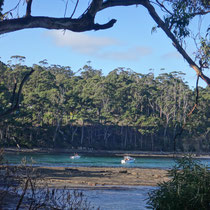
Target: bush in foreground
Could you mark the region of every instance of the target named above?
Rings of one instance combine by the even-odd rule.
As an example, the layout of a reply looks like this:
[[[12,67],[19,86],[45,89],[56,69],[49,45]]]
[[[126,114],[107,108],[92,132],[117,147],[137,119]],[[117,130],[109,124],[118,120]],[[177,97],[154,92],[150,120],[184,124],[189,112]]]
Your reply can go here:
[[[147,204],[149,209],[164,210],[205,210],[210,209],[210,170],[205,166],[199,163],[198,161],[194,160],[190,157],[184,157],[184,158],[176,160],[176,165],[170,170],[169,170],[168,174],[171,179],[167,182],[165,182],[158,184],[158,189],[153,190],[149,195]]]

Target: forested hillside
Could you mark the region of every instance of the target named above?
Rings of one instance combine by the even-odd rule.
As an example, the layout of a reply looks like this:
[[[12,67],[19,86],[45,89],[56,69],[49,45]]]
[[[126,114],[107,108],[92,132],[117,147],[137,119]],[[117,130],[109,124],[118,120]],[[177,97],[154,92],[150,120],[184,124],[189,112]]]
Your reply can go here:
[[[56,65],[47,66],[44,60],[37,65],[33,66],[34,72],[29,79],[24,85],[22,90],[19,109],[8,116],[0,118],[0,146],[18,146],[32,148],[36,147],[55,148],[69,148],[116,149],[158,151],[173,151],[173,141],[174,137],[180,130],[184,122],[187,124],[181,136],[176,139],[176,151],[210,151],[210,88],[199,88],[199,105],[192,115],[188,119],[187,115],[195,103],[196,91],[191,89],[182,79],[183,73],[179,72],[164,73],[155,78],[153,73],[145,74],[140,74],[124,68],[117,68],[113,70],[105,77],[100,70],[93,69],[89,63],[82,68],[79,73],[75,74],[71,67],[67,67]],[[18,61],[15,65],[0,63],[0,113],[4,112],[12,106],[12,102],[17,95],[18,87],[25,74],[31,70],[28,66],[21,65]]]

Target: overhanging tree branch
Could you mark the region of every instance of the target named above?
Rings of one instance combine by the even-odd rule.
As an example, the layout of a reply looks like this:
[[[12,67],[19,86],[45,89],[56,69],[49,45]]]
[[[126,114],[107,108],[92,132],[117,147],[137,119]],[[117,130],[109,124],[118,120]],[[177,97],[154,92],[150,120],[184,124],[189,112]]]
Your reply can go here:
[[[22,18],[6,20],[0,22],[0,35],[2,34],[16,31],[31,28],[36,28],[57,29],[63,29],[70,30],[76,32],[82,32],[92,30],[98,30],[107,29],[113,26],[116,21],[117,20],[113,19],[107,23],[105,24],[96,24],[90,19],[85,16],[79,19],[62,18],[42,17],[44,16],[34,17],[30,16]]]
[[[97,12],[98,12],[101,7],[101,6],[103,2],[103,0],[93,0],[90,6],[87,11],[86,15],[89,15],[93,17],[94,19]]]
[[[205,75],[204,75],[202,71],[197,65],[190,57],[179,43],[178,41],[173,34],[166,25],[161,19],[156,12],[154,7],[152,6],[148,0],[143,4],[142,4],[149,12],[151,16],[158,25],[166,34],[172,41],[174,46],[184,58],[188,63],[196,72],[196,74],[200,77],[210,86],[210,78],[209,78]]]
[[[109,7],[118,6],[128,6],[140,4],[146,0],[128,0],[130,1],[124,0],[108,0],[104,2],[101,0],[93,0],[90,5],[86,12],[79,18],[74,19],[72,18],[57,18],[44,16],[40,16],[32,17],[31,14],[31,8],[32,0],[27,0],[27,9],[26,16],[21,18],[13,19],[9,19],[0,21],[0,35],[6,33],[12,32],[29,28],[35,28],[58,29],[63,29],[70,30],[76,32],[82,32],[92,30],[101,30],[111,28],[116,22],[115,18],[111,20],[107,23],[103,24],[94,23],[94,19],[96,14],[100,11]]]

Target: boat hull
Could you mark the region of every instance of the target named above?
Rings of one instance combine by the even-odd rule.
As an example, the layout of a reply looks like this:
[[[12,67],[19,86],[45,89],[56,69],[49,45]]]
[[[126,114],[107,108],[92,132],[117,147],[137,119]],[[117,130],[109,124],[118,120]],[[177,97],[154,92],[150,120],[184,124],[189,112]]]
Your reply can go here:
[[[79,159],[81,157],[79,156],[70,156],[70,159]]]
[[[135,159],[132,159],[128,160],[121,160],[121,164],[132,163],[134,163]]]

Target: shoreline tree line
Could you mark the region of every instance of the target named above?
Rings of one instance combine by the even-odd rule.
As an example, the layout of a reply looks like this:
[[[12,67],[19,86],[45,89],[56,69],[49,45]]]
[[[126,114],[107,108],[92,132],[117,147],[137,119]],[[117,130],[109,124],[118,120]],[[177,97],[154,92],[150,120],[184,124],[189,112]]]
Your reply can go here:
[[[1,118],[0,123],[0,145],[8,147],[15,146],[32,148],[36,147],[53,148],[70,148],[136,150],[149,151],[173,151],[173,140],[176,134],[181,130],[182,126],[186,123],[183,133],[176,140],[176,151],[210,152],[210,126],[209,122],[210,116],[210,96],[209,87],[203,88],[199,86],[199,104],[193,114],[188,118],[188,114],[195,102],[196,94],[196,90],[192,90],[182,78],[184,73],[176,71],[168,73],[163,73],[154,78],[154,73],[143,74],[121,67],[112,70],[108,75],[104,76],[101,70],[94,69],[89,62],[81,68],[79,73],[75,74],[69,66],[52,65],[48,66],[45,60],[35,65],[31,68],[21,64],[25,57],[17,56],[12,57],[16,60],[16,64],[0,62],[0,114],[4,112],[11,107],[15,97],[18,95],[18,87],[25,75],[34,70],[28,81],[24,85],[19,99],[19,108],[7,118]]]

